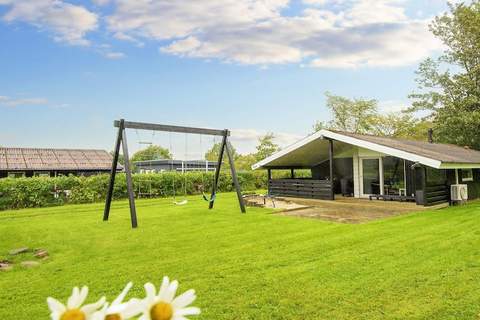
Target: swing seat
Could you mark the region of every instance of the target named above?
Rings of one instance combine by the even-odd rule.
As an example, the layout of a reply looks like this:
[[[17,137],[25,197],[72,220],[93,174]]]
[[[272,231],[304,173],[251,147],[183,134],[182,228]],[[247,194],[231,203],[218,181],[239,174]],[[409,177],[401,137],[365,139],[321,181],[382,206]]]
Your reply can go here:
[[[214,202],[216,198],[216,194],[213,195],[213,197],[209,198],[209,196],[208,196],[204,193],[202,193],[202,196],[205,201],[210,202]]]
[[[176,205],[180,205],[178,206],[184,205],[188,203],[188,201],[189,200],[185,199],[181,201],[176,201],[172,202]]]

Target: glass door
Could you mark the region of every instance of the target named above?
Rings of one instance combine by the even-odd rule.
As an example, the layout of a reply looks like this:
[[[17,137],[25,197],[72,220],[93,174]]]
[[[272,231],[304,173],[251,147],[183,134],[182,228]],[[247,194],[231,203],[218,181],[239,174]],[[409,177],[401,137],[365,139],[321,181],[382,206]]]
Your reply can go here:
[[[361,192],[362,196],[377,195],[381,194],[380,189],[381,191],[380,174],[380,158],[365,158],[361,160]]]

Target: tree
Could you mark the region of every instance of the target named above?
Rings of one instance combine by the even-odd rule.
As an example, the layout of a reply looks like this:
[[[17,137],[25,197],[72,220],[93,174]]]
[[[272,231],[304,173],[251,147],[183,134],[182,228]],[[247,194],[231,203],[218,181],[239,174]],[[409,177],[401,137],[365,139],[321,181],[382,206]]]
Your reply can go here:
[[[118,163],[122,165],[126,164],[125,163],[123,154],[119,154],[118,157]],[[110,154],[113,158],[114,156],[114,151],[110,151]]]
[[[221,143],[219,142],[220,143],[215,143],[210,150],[208,150],[205,154],[205,159],[209,161],[216,162],[218,161],[219,153],[220,153]],[[237,153],[236,149],[232,146],[230,142],[228,142],[229,149],[235,162],[238,159],[240,155]],[[226,149],[223,157],[222,168],[227,169],[231,168],[230,167],[226,152]]]
[[[131,158],[131,162],[142,161],[154,160],[161,159],[172,159],[172,156],[169,150],[158,145],[150,145],[150,146],[133,154]]]
[[[274,137],[275,138],[274,134],[270,132],[263,136],[258,139],[258,144],[256,147],[257,152],[255,154],[256,161],[260,161],[270,156],[276,152],[280,150],[279,146],[273,142]]]
[[[428,134],[427,136],[428,129],[432,127],[432,123],[428,121],[414,117],[411,113],[400,112],[396,113],[392,112],[384,115],[378,114],[371,119],[371,129],[369,133],[379,136],[385,136],[415,140],[428,140]]]
[[[328,129],[344,131],[363,134],[371,134],[381,136],[385,136],[418,140],[425,140],[427,137],[427,131],[432,125],[430,122],[416,117],[410,112],[405,111],[399,112],[381,113],[378,109],[378,102],[373,99],[351,99],[327,93],[327,105],[332,112],[332,120],[328,122],[317,121],[313,127],[316,132],[322,129]]]
[[[433,122],[436,139],[442,142],[453,143],[480,149],[480,99],[480,1],[476,0],[468,4],[449,4],[450,12],[440,16],[436,17],[430,28],[434,35],[442,41],[446,49],[440,57],[436,59],[429,58],[421,63],[417,72],[419,91],[409,95],[414,101],[411,111],[424,110],[430,111],[430,117]]]
[[[328,122],[317,122],[314,126],[314,130],[318,131],[319,130],[325,128],[356,133],[368,133],[371,129],[371,119],[377,114],[378,108],[378,104],[376,100],[358,99],[350,99],[345,97],[334,95],[328,92],[326,93],[327,101],[327,106],[330,110],[332,114],[332,120]]]
[[[235,166],[237,170],[242,171],[247,171],[251,170],[252,165],[256,163],[257,159],[255,154],[246,154],[244,155],[239,155],[239,156],[235,162]]]

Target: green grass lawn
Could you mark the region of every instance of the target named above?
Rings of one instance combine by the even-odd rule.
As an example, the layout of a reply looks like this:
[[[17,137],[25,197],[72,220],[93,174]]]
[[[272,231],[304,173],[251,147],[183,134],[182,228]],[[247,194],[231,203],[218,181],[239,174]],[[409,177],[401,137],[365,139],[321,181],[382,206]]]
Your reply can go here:
[[[114,202],[109,223],[102,221],[103,204],[82,205],[0,212],[0,258],[6,258],[10,249],[23,246],[47,248],[51,255],[50,259],[33,269],[16,268],[0,273],[0,320],[49,319],[45,298],[50,295],[63,300],[68,297],[73,286],[87,284],[91,290],[91,300],[105,294],[112,300],[128,281],[136,283],[130,295],[143,296],[143,282],[159,283],[165,274],[180,281],[180,291],[196,288],[198,298],[195,304],[202,309],[202,315],[196,319],[477,319],[480,312],[480,203],[435,211],[429,211],[358,225],[348,225],[276,215],[265,209],[250,209],[246,215],[240,215],[234,194],[220,194],[214,211],[207,210],[205,202],[195,196],[186,206],[176,207],[167,199],[138,201],[139,229],[130,229],[128,202]]]

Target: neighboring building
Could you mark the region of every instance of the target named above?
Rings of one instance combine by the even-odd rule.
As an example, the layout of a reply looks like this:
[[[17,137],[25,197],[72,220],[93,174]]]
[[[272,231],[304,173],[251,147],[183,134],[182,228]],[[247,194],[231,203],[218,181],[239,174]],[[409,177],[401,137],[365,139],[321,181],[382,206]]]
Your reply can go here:
[[[0,147],[0,178],[11,177],[53,176],[74,174],[75,175],[90,175],[110,172],[112,164],[112,156],[104,150],[64,149],[19,148],[6,148]],[[117,166],[119,171],[123,169],[121,166]]]
[[[215,171],[218,163],[204,160],[180,160],[160,159],[156,160],[140,161],[134,162],[136,172],[143,173],[161,172],[172,171],[184,172],[191,171]]]
[[[274,195],[328,199],[334,199],[336,193],[361,198],[408,201],[410,200],[422,205],[432,205],[453,200],[458,201],[480,197],[480,151],[473,150],[455,145],[416,141],[328,130],[322,130],[309,136],[252,166],[253,169],[267,169],[269,173],[269,194]],[[275,169],[291,169],[291,179],[271,179],[271,172]],[[311,169],[311,179],[295,179],[295,169]]]

